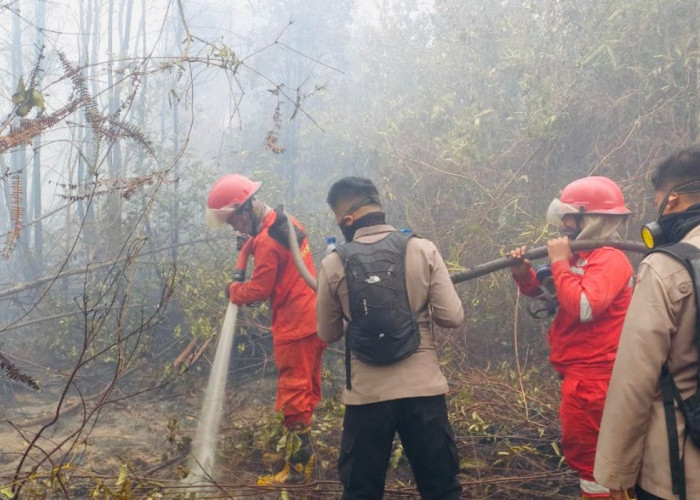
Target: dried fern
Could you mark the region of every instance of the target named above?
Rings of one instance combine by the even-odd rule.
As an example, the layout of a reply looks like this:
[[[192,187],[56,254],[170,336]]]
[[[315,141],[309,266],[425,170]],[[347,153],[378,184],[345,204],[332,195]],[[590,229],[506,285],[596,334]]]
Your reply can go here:
[[[15,248],[16,242],[20,236],[22,227],[21,225],[23,212],[22,207],[22,192],[21,179],[19,174],[15,174],[12,178],[11,195],[11,211],[10,218],[12,225],[12,229],[8,234],[6,244],[2,251],[2,256],[5,261],[9,260],[13,253]]]
[[[35,379],[23,373],[0,351],[0,371],[5,373],[5,375],[12,380],[22,383],[36,390],[41,389]]]
[[[143,133],[134,126],[119,119],[121,113],[135,97],[139,86],[135,84],[133,90],[114,114],[106,115],[100,113],[97,105],[87,88],[86,80],[79,68],[73,66],[63,53],[59,52],[59,56],[68,76],[71,80],[75,89],[83,104],[85,111],[86,120],[91,127],[97,143],[95,150],[94,164],[97,165],[99,156],[99,142],[102,136],[113,142],[122,138],[128,138],[139,144],[150,156],[155,157],[155,152],[152,146]]]
[[[75,111],[80,104],[80,99],[74,99],[53,113],[32,119],[24,119],[20,121],[20,125],[11,128],[8,135],[0,136],[0,155],[13,147],[24,145],[31,145],[34,138],[53,126]]]
[[[92,163],[95,167],[99,163],[100,145],[102,134],[102,125],[103,119],[99,111],[97,104],[88,90],[85,78],[79,68],[72,65],[63,52],[59,51],[57,52],[66,72],[66,76],[70,78],[74,89],[82,103],[86,119],[92,130],[95,141],[95,149]]]
[[[106,136],[113,141],[123,137],[127,137],[133,140],[141,146],[147,153],[153,157],[155,157],[155,153],[150,142],[146,138],[141,131],[132,125],[118,120],[109,115],[106,119],[110,122],[110,127],[104,131]]]
[[[284,153],[285,149],[284,147],[278,144],[278,135],[277,131],[281,128],[281,104],[278,98],[278,102],[273,117],[274,126],[273,129],[267,132],[265,140],[265,148],[276,154],[280,154]],[[279,95],[279,88],[274,90],[269,90],[272,94]]]
[[[267,133],[265,141],[265,147],[269,150],[275,154],[281,154],[285,151],[285,147],[278,145],[278,137],[276,131],[272,130]]]
[[[52,183],[61,187],[69,193],[59,195],[61,198],[74,201],[85,199],[100,195],[117,193],[123,198],[127,200],[131,198],[137,190],[155,184],[154,176],[139,176],[135,177],[109,178],[86,183],[83,187],[76,184],[56,183]],[[82,192],[77,192],[81,187],[85,190]]]

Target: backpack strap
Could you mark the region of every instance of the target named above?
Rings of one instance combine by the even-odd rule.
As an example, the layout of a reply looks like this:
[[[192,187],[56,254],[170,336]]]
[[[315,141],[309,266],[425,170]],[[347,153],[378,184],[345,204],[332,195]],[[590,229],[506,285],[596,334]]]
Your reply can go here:
[[[678,495],[680,500],[686,500],[687,496],[686,488],[684,458],[680,457],[674,399],[687,422],[689,418],[689,410],[673,379],[667,363],[663,363],[660,378],[660,388],[663,402],[669,447],[670,467],[672,486],[672,492]],[[686,242],[679,242],[674,244],[657,248],[652,251],[669,255],[684,265],[690,276],[693,283],[696,306],[695,336],[694,340],[696,347],[700,353],[700,293],[698,293],[698,283],[700,283],[700,249]],[[696,394],[700,387],[700,370],[696,376],[697,384]]]
[[[686,500],[686,486],[684,466],[684,459],[681,459],[678,441],[678,433],[675,415],[674,396],[674,392],[677,392],[672,376],[666,363],[663,363],[660,379],[660,386],[664,409],[669,449],[671,480],[673,493],[679,496],[679,500]]]
[[[700,294],[698,288],[700,281],[700,248],[686,242],[679,242],[674,244],[657,248],[651,252],[661,252],[673,257],[685,266],[691,278],[693,284],[696,308],[695,336],[694,341],[697,350],[700,354]],[[697,391],[700,391],[700,369],[696,375]],[[680,408],[685,412],[685,404]]]
[[[351,353],[349,335],[350,337],[350,329],[347,327],[344,333],[345,355],[345,367],[346,389],[351,390],[352,389],[351,380]],[[344,243],[335,247],[334,252],[338,253],[344,269],[345,269],[348,255],[348,249]],[[350,318],[346,317],[344,311],[343,313],[344,318],[349,324]],[[347,276],[346,281],[347,283]]]

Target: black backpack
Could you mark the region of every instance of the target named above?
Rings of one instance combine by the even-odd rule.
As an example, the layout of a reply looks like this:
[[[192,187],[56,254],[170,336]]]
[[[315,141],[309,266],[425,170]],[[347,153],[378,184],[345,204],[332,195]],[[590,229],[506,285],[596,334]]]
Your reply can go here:
[[[405,272],[405,257],[408,240],[416,235],[395,231],[375,243],[364,243],[353,241],[338,246],[335,250],[340,256],[344,267],[349,296],[350,319],[346,318],[349,323],[345,336],[346,362],[346,387],[351,390],[350,355],[351,351],[359,360],[372,365],[388,365],[405,359],[416,351],[420,343],[420,330],[410,306],[407,292]]]
[[[674,381],[666,363],[664,363],[660,377],[660,387],[663,401],[669,444],[671,474],[673,493],[679,495],[680,500],[686,500],[686,495],[684,462],[680,457],[677,428],[675,414],[674,399],[684,417],[687,434],[695,446],[700,447],[700,370],[697,375],[697,384],[696,392],[684,401]],[[696,347],[700,353],[700,291],[697,286],[700,282],[700,249],[688,243],[680,242],[657,248],[651,252],[659,252],[671,256],[683,264],[688,271],[693,282],[697,309],[695,341]]]

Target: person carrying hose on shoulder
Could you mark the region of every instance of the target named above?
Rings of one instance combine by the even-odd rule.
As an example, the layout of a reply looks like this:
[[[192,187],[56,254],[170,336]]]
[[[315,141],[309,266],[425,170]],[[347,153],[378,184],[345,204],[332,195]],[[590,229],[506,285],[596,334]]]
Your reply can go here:
[[[282,411],[287,435],[284,466],[277,474],[259,477],[258,485],[268,485],[297,483],[309,479],[314,463],[314,454],[310,439],[311,418],[315,407],[321,398],[321,382],[320,377],[322,352],[326,345],[316,336],[316,294],[303,279],[295,265],[289,245],[289,228],[286,214],[281,207],[273,209],[254,196],[263,185],[238,174],[229,174],[217,179],[208,197],[205,221],[212,226],[230,225],[238,233],[253,238],[245,244],[251,245],[254,264],[252,275],[247,282],[240,276],[226,287],[226,294],[231,302],[239,306],[269,300],[271,305],[273,345],[278,376],[275,410]],[[292,218],[303,261],[311,276],[315,275],[312,256],[303,226]]]
[[[611,499],[609,490],[595,482],[593,472],[597,440],[606,395],[616,355],[621,329],[632,296],[633,269],[623,251],[608,247],[572,253],[569,241],[576,239],[619,239],[618,229],[625,223],[630,212],[619,187],[607,177],[594,176],[580,179],[569,184],[562,190],[560,198],[553,200],[547,212],[547,223],[558,226],[562,236],[547,241],[548,254],[558,307],[548,334],[550,361],[562,378],[560,414],[562,433],[562,451],[567,464],[578,473],[582,499]],[[534,297],[542,293],[541,285],[529,260],[524,260],[510,269],[521,293]],[[527,248],[521,247],[508,252],[509,257],[521,258]]]

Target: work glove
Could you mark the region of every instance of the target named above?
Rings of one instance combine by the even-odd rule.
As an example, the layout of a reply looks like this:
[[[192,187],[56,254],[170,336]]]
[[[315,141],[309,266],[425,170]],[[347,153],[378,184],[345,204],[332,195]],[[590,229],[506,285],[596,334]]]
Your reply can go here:
[[[250,236],[243,233],[236,233],[236,248],[239,252],[241,250],[245,243],[250,237]]]
[[[225,292],[226,298],[230,300],[230,290],[231,286],[235,283],[241,283],[245,281],[245,269],[239,269],[234,271],[233,276],[233,281],[228,283],[225,288]]]

